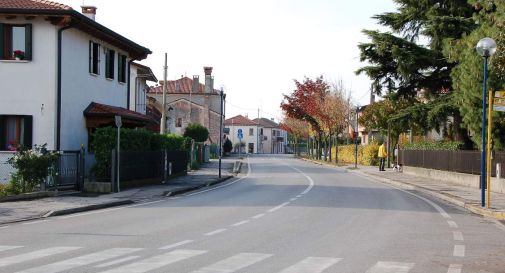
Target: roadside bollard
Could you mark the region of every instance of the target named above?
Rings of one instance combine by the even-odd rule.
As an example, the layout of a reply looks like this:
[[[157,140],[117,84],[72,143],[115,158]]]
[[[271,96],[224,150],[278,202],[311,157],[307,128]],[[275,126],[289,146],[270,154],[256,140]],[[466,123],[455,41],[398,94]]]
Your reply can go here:
[[[496,177],[497,179],[501,179],[501,163],[496,163]]]

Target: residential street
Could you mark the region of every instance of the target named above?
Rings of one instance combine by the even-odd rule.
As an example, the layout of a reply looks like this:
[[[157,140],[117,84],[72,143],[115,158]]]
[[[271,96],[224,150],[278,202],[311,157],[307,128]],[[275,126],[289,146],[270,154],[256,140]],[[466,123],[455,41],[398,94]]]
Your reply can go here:
[[[459,208],[417,193],[397,189],[344,169],[317,165],[285,155],[271,156],[256,155],[249,158],[249,171],[213,188],[133,205],[49,218],[42,220],[0,226],[0,272],[38,272],[42,273],[63,272],[166,272],[221,273],[230,272],[264,273],[323,272],[412,273],[505,272],[505,227],[497,222],[470,213]]]

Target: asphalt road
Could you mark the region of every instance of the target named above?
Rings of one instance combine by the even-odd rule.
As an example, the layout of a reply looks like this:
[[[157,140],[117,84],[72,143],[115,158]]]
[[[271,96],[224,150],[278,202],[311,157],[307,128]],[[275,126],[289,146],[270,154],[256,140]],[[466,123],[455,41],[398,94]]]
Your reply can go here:
[[[107,272],[130,273],[134,272],[217,273],[233,272],[250,273],[303,273],[330,272],[403,273],[407,272],[430,273],[448,273],[505,272],[505,229],[502,225],[417,193],[396,189],[343,169],[337,169],[311,164],[285,156],[252,156],[250,160],[250,172],[240,179],[231,180],[212,189],[135,205],[52,218],[0,227],[0,272]]]

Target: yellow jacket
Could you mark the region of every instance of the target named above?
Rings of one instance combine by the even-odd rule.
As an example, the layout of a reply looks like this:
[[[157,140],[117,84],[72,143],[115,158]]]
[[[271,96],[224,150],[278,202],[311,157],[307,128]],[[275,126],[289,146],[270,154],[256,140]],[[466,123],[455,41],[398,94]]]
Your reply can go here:
[[[382,144],[379,148],[378,152],[378,156],[379,158],[383,158],[387,157],[387,154],[386,149],[384,144]]]

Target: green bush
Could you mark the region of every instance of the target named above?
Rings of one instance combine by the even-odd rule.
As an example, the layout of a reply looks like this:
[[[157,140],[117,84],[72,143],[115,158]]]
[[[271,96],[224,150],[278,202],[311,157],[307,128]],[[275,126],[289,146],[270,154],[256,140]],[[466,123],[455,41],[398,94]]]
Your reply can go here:
[[[120,149],[124,151],[156,151],[164,149],[171,151],[186,151],[190,148],[191,139],[186,138],[178,135],[172,134],[161,135],[144,129],[130,129],[122,128],[120,131]],[[111,151],[117,147],[117,128],[109,127],[104,128],[98,128],[94,133],[90,149],[95,155],[96,163],[92,170],[98,179],[110,179],[111,157]]]
[[[416,143],[411,143],[405,144],[404,149],[407,150],[447,150],[452,151],[459,150],[461,146],[462,148],[463,143],[462,142],[450,141],[426,141],[422,142]]]
[[[228,153],[232,151],[233,147],[233,146],[232,142],[228,139],[226,139],[223,145],[223,151],[226,153]]]
[[[185,130],[184,135],[185,137],[189,137],[193,139],[197,142],[204,142],[208,139],[209,135],[209,132],[207,128],[200,124],[196,123],[191,123],[193,124],[189,124]]]
[[[16,169],[12,175],[8,190],[13,194],[32,192],[44,181],[48,173],[48,169],[51,165],[55,164],[58,157],[58,154],[54,152],[50,152],[46,149],[47,143],[39,146],[35,144],[33,149],[26,149],[20,148],[13,157],[8,160],[8,163]]]

